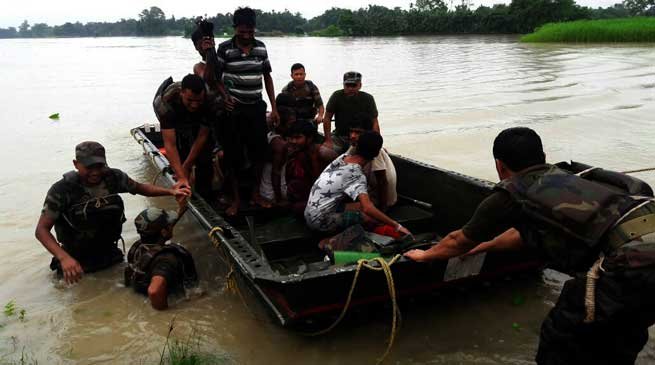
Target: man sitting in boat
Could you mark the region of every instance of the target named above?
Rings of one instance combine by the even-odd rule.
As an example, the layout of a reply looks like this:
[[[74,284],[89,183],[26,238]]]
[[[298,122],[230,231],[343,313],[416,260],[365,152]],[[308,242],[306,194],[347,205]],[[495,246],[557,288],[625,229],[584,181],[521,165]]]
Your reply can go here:
[[[353,154],[343,154],[333,161],[321,174],[312,187],[307,205],[304,214],[306,222],[310,228],[324,232],[336,232],[356,224],[363,224],[369,226],[384,224],[392,226],[397,231],[404,235],[411,233],[399,223],[390,218],[378,209],[370,199],[367,188],[367,183],[363,168],[379,154],[383,141],[382,137],[376,131],[369,131],[361,134],[358,140],[357,146]]]
[[[321,145],[315,143],[315,139],[317,134],[314,124],[310,121],[297,121],[288,129],[288,147],[289,153],[285,171],[285,178],[287,189],[287,198],[292,212],[300,216],[304,213],[312,186],[319,177],[322,171],[331,161],[331,159],[326,159]]]
[[[174,226],[179,216],[176,212],[163,210],[158,208],[149,208],[139,213],[134,222],[140,239],[133,244],[128,253],[127,258],[128,264],[125,269],[125,286],[133,286],[135,291],[148,295],[153,309],[162,310],[168,307],[168,294],[173,292],[197,285],[198,278],[192,257],[188,250],[179,244],[167,242],[172,238]]]
[[[287,94],[279,94],[276,98],[276,103],[278,107],[279,121],[276,126],[270,121],[269,126],[270,130],[267,135],[268,141],[271,151],[271,162],[268,162],[264,165],[260,187],[260,194],[263,198],[276,205],[283,205],[286,198],[286,183],[284,179],[284,168],[287,158],[287,144],[286,139],[288,128],[296,122],[295,112],[291,106],[294,102]]]
[[[332,149],[338,154],[344,153],[349,147],[350,141],[349,142],[350,123],[357,115],[363,113],[370,116],[372,122],[373,130],[380,133],[378,118],[378,112],[375,101],[373,96],[365,92],[361,91],[362,83],[362,77],[361,73],[354,71],[348,71],[343,76],[343,89],[335,91],[330,97],[326,106],[326,111],[323,119],[325,140],[324,145]],[[331,120],[334,115],[335,119],[335,130],[331,132]]]
[[[36,229],[36,237],[47,250],[54,256],[50,265],[51,269],[62,275],[67,283],[77,282],[83,274],[100,270],[123,261],[123,253],[116,245],[121,236],[122,225],[125,220],[123,201],[118,194],[127,192],[147,196],[159,196],[170,195],[180,199],[191,195],[190,190],[184,186],[171,189],[136,182],[121,170],[108,168],[106,161],[104,147],[98,142],[87,141],[76,145],[74,165],[77,171],[71,171],[67,173],[49,189]],[[52,235],[51,230],[54,225],[57,239]]]
[[[208,96],[205,82],[197,75],[189,74],[180,82],[173,82],[172,78],[166,79],[159,88],[153,102],[154,111],[160,123],[166,155],[177,180],[177,186],[190,188],[190,178],[195,165],[195,189],[205,198],[211,197],[211,183],[213,172],[211,161],[210,125],[215,124],[221,110],[218,100],[213,96]]]
[[[539,251],[559,270],[574,275],[564,285],[560,297],[542,325],[540,342],[536,358],[537,364],[632,364],[648,339],[648,328],[655,323],[655,204],[652,200],[652,189],[642,182],[623,174],[601,170],[598,174],[576,175],[546,163],[540,137],[530,128],[517,127],[504,130],[494,140],[493,153],[500,182],[493,193],[479,205],[470,221],[461,229],[450,233],[436,245],[427,250],[411,250],[404,255],[419,262],[447,259],[465,254],[469,255],[489,251],[512,250],[530,247]]]
[[[385,211],[397,202],[397,198],[396,183],[397,179],[395,167],[385,148],[381,148],[379,153],[371,162],[364,166],[364,171],[368,185],[368,192],[372,201],[381,211]],[[351,146],[347,153],[353,154],[356,148],[359,137],[364,132],[372,130],[372,119],[368,117],[364,114],[360,114],[352,120],[350,128],[350,142]]]

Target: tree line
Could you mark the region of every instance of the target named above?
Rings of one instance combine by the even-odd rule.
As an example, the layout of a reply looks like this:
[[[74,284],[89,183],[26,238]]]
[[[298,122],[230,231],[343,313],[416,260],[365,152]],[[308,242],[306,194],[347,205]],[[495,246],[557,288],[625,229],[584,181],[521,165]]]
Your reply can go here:
[[[509,5],[499,4],[492,7],[482,6],[473,9],[470,0],[461,0],[455,5],[448,6],[444,0],[417,0],[406,10],[398,7],[391,9],[383,6],[373,5],[355,10],[333,8],[314,18],[307,20],[298,13],[256,10],[258,15],[257,28],[260,33],[271,35],[289,34],[327,36],[377,36],[427,34],[505,33],[528,33],[545,23],[589,19],[604,19],[634,16],[655,16],[655,0],[625,0],[610,7],[594,9],[577,5],[574,0],[512,0]],[[140,12],[137,19],[122,19],[116,22],[67,23],[53,26],[43,23],[29,24],[26,19],[19,27],[0,28],[0,38],[83,37],[189,35],[195,27],[194,18],[167,18],[163,10],[155,6]],[[232,13],[220,13],[208,18],[213,22],[216,36],[230,35],[232,31]]]

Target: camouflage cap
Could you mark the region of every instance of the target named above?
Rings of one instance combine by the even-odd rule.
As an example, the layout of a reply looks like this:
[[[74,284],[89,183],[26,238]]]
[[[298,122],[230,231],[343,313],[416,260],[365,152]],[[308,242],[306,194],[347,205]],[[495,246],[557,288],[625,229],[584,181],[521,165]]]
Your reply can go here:
[[[75,159],[79,162],[86,167],[96,164],[102,163],[106,165],[105,149],[100,143],[93,141],[86,141],[78,144],[75,149]]]
[[[177,213],[173,211],[169,211],[158,208],[152,208],[152,207],[144,210],[137,215],[134,222],[138,233],[143,234],[151,235],[160,233],[162,229],[166,228],[172,224],[177,220]]]
[[[362,77],[361,73],[354,71],[348,71],[350,72],[346,72],[343,76],[343,83],[346,84],[355,84],[359,82],[361,82]]]

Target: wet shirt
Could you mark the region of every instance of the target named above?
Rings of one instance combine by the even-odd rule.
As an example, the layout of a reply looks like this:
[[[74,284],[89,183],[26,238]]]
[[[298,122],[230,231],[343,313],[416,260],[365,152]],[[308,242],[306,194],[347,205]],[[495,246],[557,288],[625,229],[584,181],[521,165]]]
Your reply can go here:
[[[323,101],[316,85],[313,82],[306,80],[302,87],[296,87],[293,81],[288,83],[282,90],[282,93],[291,96],[295,101],[294,109],[296,113],[296,117],[300,119],[313,119],[316,115],[318,109],[323,105]]]
[[[372,119],[378,117],[378,111],[373,96],[365,92],[360,91],[352,96],[346,96],[343,90],[336,90],[331,96],[326,106],[326,111],[334,114],[335,118],[335,134],[341,136],[348,136],[350,129],[350,121],[360,113],[364,113]]]
[[[42,213],[56,222],[55,224],[66,224],[61,217],[62,213],[66,213],[73,205],[90,199],[104,197],[108,195],[128,192],[136,195],[137,183],[133,180],[125,173],[118,169],[109,169],[103,180],[98,185],[90,187],[82,185],[85,193],[80,202],[72,201],[70,196],[67,193],[68,189],[66,187],[67,182],[63,179],[52,185],[48,192],[43,206]],[[115,191],[111,191],[107,186],[107,178],[109,174],[113,175],[117,182]]]
[[[521,213],[521,208],[511,197],[506,191],[496,191],[480,203],[472,217],[462,229],[465,236],[474,242],[481,243],[492,239],[498,235],[513,227],[517,223]]]
[[[237,102],[244,104],[253,104],[262,100],[263,78],[263,74],[267,74],[272,71],[265,44],[258,40],[254,40],[253,46],[248,54],[244,53],[237,45],[234,36],[233,38],[220,44],[217,50],[217,75],[224,85],[227,93],[233,97]]]
[[[162,129],[174,129],[178,130],[191,128],[197,131],[198,127],[202,125],[208,127],[215,122],[219,107],[217,98],[208,93],[205,101],[198,111],[192,113],[188,111],[182,102],[181,95],[181,82],[175,82],[167,87],[162,95],[157,96],[154,101],[154,110]]]
[[[334,160],[321,174],[312,187],[310,192],[309,199],[304,214],[306,222],[310,228],[323,231],[335,230],[338,226],[337,218],[334,214],[343,210],[345,203],[349,200],[356,201],[360,194],[367,194],[367,182],[363,171],[360,165],[347,163],[344,160],[347,155],[343,154]]]

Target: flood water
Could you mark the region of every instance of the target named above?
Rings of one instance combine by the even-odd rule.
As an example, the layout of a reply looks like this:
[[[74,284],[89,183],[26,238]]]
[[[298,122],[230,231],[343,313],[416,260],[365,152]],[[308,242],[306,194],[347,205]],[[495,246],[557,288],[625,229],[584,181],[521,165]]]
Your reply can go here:
[[[129,134],[129,128],[155,120],[150,102],[157,87],[169,74],[178,80],[191,70],[198,57],[189,40],[170,37],[24,40],[0,40],[0,123],[0,160],[5,164],[0,179],[0,306],[12,301],[25,311],[23,320],[0,313],[0,363],[15,361],[23,354],[43,364],[158,364],[170,321],[175,318],[174,338],[185,339],[192,333],[202,349],[241,364],[339,364],[372,363],[384,350],[390,323],[388,310],[365,321],[351,322],[320,338],[309,338],[275,326],[257,306],[245,307],[240,299],[224,290],[225,272],[204,234],[189,214],[176,228],[176,240],[188,246],[196,258],[205,294],[191,299],[175,299],[170,310],[156,313],[143,297],[122,286],[122,267],[86,276],[79,284],[67,287],[56,281],[48,268],[50,256],[32,235],[47,189],[71,168],[75,145],[84,140],[98,140],[106,146],[108,162],[140,181],[150,181],[156,173]],[[655,45],[526,45],[509,36],[459,36],[350,39],[266,38],[278,92],[288,80],[290,64],[304,62],[309,77],[320,87],[325,101],[339,87],[342,73],[355,69],[363,74],[363,89],[376,97],[386,147],[392,152],[485,179],[496,180],[490,148],[497,132],[510,126],[529,126],[541,134],[549,161],[574,160],[621,171],[655,166]],[[403,322],[388,364],[532,364],[541,321],[556,300],[562,277],[550,271],[543,275],[526,275],[445,292],[425,302],[402,303]],[[172,198],[148,198],[126,196],[126,222],[123,235],[128,246],[137,238],[132,219],[146,206],[174,207]],[[639,365],[655,362],[655,340],[651,340],[640,355]],[[655,171],[635,175],[655,185]],[[59,122],[48,119],[52,113],[61,113]]]

